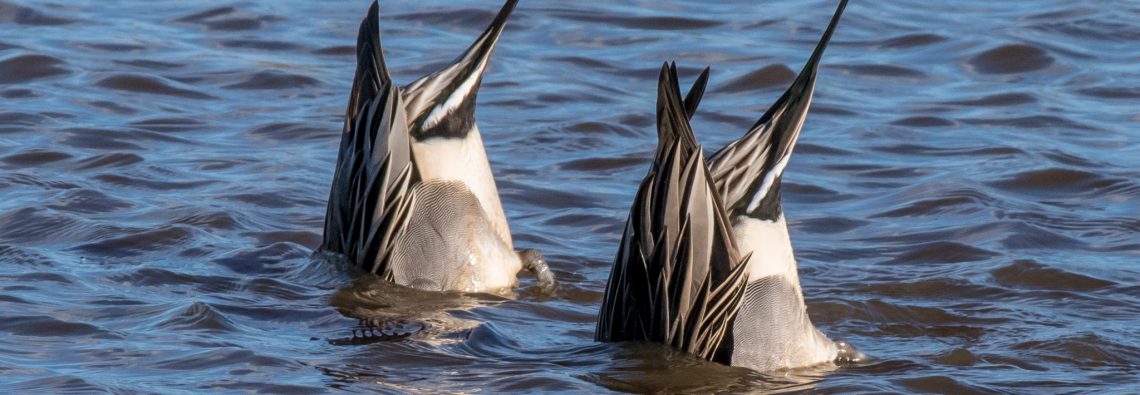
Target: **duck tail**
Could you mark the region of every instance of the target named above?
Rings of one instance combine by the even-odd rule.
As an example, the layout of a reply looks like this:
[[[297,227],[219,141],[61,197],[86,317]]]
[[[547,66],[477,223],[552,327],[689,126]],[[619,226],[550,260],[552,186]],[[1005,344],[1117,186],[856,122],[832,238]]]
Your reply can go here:
[[[682,100],[675,65],[663,64],[659,82],[658,111],[658,148],[652,167],[640,186],[631,210],[602,303],[595,335],[597,341],[649,341],[662,343],[705,359],[728,362],[732,324],[743,297],[747,257],[740,257],[732,237],[731,229],[719,198],[715,191],[700,147],[696,142],[688,120],[699,101],[700,91],[708,77],[699,79],[689,97],[696,100]]]
[[[819,63],[846,6],[848,0],[841,0],[826,29],[811,56],[793,83],[744,136],[724,147],[711,157],[709,165],[720,194],[734,216],[745,215],[760,219],[773,220],[781,213],[780,200],[780,180],[798,138],[812,100]]]
[[[380,40],[378,3],[373,2],[360,27],[357,48],[357,69],[349,98],[341,144],[327,208],[322,249],[346,255],[349,260],[366,271],[381,274],[386,273],[386,257],[402,221],[406,220],[408,191],[416,176],[411,154],[406,114],[400,92],[393,82],[384,62]]]

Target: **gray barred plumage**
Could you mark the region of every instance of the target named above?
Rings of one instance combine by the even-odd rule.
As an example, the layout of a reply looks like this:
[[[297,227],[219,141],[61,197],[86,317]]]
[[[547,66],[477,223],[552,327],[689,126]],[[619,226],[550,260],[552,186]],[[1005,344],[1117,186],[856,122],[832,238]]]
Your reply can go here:
[[[379,5],[373,2],[359,29],[357,66],[326,215],[323,250],[344,255],[361,270],[391,281],[421,289],[478,292],[501,290],[516,283],[516,273],[524,267],[536,271],[544,284],[554,281],[540,253],[530,250],[516,253],[474,116],[476,94],[491,54],[518,0],[508,0],[488,27],[467,50],[450,65],[401,89],[394,83],[385,64],[380,43]]]
[[[660,73],[658,105],[658,147],[654,162],[637,192],[614,264],[599,315],[595,338],[600,341],[634,340],[660,342],[702,358],[763,371],[811,365],[860,354],[830,340],[816,329],[808,318],[779,201],[780,180],[812,101],[817,67],[847,2],[842,0],[808,62],[792,84],[744,136],[718,151],[706,163],[688,122],[699,103],[708,72],[707,68],[683,102],[677,86],[675,65],[666,65]]]

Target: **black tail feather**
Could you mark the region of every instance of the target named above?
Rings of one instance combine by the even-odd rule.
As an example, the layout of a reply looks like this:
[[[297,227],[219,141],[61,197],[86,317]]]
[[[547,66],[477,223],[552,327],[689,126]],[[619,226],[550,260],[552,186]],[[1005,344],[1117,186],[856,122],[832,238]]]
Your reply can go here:
[[[745,215],[762,219],[774,219],[781,213],[780,202],[780,181],[783,169],[792,153],[812,100],[817,72],[823,54],[846,6],[848,0],[841,0],[829,24],[808,61],[792,84],[743,137],[723,148],[711,157],[709,166],[715,178],[718,189],[733,215]]]
[[[715,191],[700,148],[696,143],[688,119],[697,102],[682,100],[675,65],[664,64],[659,81],[658,120],[659,143],[654,164],[638,190],[615,261],[599,315],[596,337],[600,341],[651,341],[663,343],[702,358],[728,363],[732,323],[743,297],[745,261],[739,257],[723,207]],[[690,96],[699,100],[701,88],[695,87]],[[696,86],[703,87],[702,77]]]
[[[474,114],[477,94],[488,62],[507,22],[519,0],[507,0],[494,19],[481,35],[447,68],[409,84],[405,90],[409,111],[412,115],[413,135],[420,140],[436,137],[464,137],[475,123]]]

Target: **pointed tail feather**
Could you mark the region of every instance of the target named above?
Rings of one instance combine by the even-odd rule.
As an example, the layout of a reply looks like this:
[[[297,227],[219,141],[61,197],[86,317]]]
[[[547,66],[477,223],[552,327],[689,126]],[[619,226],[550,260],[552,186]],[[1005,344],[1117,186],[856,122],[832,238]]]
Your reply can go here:
[[[357,67],[346,115],[346,132],[349,126],[348,122],[357,119],[357,115],[362,111],[362,107],[365,103],[360,99],[376,97],[383,86],[391,82],[391,77],[384,61],[380,39],[379,4],[374,0],[361,24],[358,32],[357,55]]]
[[[706,67],[699,76],[690,89],[684,100],[684,105],[688,118],[691,119],[697,110],[706,88],[709,76],[710,68]]]
[[[658,341],[702,358],[728,363],[732,323],[741,303],[745,281],[745,259],[739,257],[723,207],[715,191],[700,148],[687,121],[696,102],[682,100],[674,66],[667,64],[663,67],[659,84],[658,121],[659,145],[652,167],[638,190],[615,261],[599,315],[596,336],[598,341]]]
[[[726,146],[711,157],[709,167],[716,181],[718,191],[734,215],[745,215],[762,219],[773,219],[780,214],[780,178],[798,138],[812,100],[819,63],[848,1],[841,0],[828,26],[808,61],[789,88],[742,138]]]
[[[366,271],[382,273],[386,265],[381,258],[389,253],[393,233],[400,231],[398,224],[402,217],[399,209],[408,197],[408,191],[417,176],[412,162],[406,112],[399,91],[392,81],[384,62],[379,37],[379,7],[374,1],[361,25],[357,44],[358,58],[357,69],[346,113],[346,120],[326,214],[323,249],[343,254],[352,262]]]
[[[509,17],[517,4],[518,0],[507,0],[487,29],[476,39],[474,43],[447,68],[409,84],[404,91],[414,136],[420,140],[435,137],[461,137],[469,131],[474,123],[475,100],[487,64]]]

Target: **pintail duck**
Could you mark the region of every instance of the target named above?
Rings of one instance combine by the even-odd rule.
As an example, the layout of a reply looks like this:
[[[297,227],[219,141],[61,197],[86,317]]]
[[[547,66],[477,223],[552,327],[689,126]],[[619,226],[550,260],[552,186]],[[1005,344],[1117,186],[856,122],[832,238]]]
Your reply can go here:
[[[684,99],[681,95],[675,64],[665,63],[660,74],[657,108],[658,143],[654,161],[635,198],[615,260],[599,314],[595,337],[599,341],[656,341],[708,360],[763,371],[810,366],[840,359],[858,359],[862,355],[845,344],[834,342],[813,326],[807,313],[792,247],[780,203],[780,180],[797,140],[812,99],[818,65],[847,1],[841,1],[812,56],[788,89],[744,136],[724,147],[706,160],[689,124],[703,94],[709,74],[706,68]]]
[[[492,51],[517,0],[508,0],[488,27],[465,52],[449,66],[400,88],[393,80],[385,64],[380,41],[379,6],[374,1],[360,26],[357,47],[357,67],[349,100],[338,159],[328,203],[322,250],[342,255],[359,269],[399,284],[427,290],[476,292],[499,291],[517,284],[516,274],[524,267],[534,271],[542,284],[552,284],[553,278],[540,253],[534,250],[516,251],[474,115],[476,95]]]

